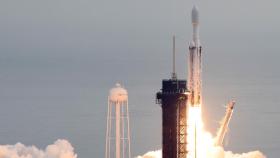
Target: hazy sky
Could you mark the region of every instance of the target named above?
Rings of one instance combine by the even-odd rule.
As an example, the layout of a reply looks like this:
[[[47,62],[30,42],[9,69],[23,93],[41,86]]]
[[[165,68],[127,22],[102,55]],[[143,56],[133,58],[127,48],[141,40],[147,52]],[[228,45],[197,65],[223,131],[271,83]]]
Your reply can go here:
[[[276,0],[236,0],[232,1],[214,0],[208,1],[170,0],[0,0],[0,7],[0,125],[0,144],[13,144],[17,142],[21,142],[29,145],[33,144],[42,148],[59,138],[64,138],[70,141],[81,158],[103,157],[105,144],[105,125],[108,91],[117,82],[123,83],[128,90],[131,114],[132,140],[132,154],[135,156],[161,147],[161,126],[160,106],[155,104],[155,93],[160,90],[161,79],[170,77],[171,63],[171,37],[174,33],[178,37],[177,44],[177,70],[180,78],[186,78],[186,54],[191,33],[190,13],[193,3],[197,4],[201,16],[201,40],[204,49],[203,62],[203,79],[204,117],[207,127],[213,134],[218,126],[218,121],[224,114],[223,105],[230,99],[234,97],[237,103],[231,124],[226,149],[238,152],[244,152],[257,149],[262,151],[270,158],[277,157],[280,144],[280,120],[279,99],[280,79],[279,47],[280,29],[279,11],[280,2]]]

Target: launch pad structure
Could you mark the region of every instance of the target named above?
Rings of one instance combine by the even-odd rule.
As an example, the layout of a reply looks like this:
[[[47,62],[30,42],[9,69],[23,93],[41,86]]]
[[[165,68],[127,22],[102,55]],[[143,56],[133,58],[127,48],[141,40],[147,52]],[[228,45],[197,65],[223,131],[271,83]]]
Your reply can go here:
[[[161,104],[162,110],[162,154],[163,158],[186,158],[187,152],[187,128],[186,130],[187,121],[186,117],[187,113],[186,105],[187,97],[186,80],[168,79],[170,80],[162,80],[162,91],[157,93],[157,104]]]
[[[187,154],[187,95],[188,93],[186,80],[178,80],[176,76],[175,69],[175,37],[173,37],[173,70],[171,79],[162,80],[162,87],[161,91],[156,94],[156,100],[157,104],[161,104],[162,110],[162,158],[186,158]]]

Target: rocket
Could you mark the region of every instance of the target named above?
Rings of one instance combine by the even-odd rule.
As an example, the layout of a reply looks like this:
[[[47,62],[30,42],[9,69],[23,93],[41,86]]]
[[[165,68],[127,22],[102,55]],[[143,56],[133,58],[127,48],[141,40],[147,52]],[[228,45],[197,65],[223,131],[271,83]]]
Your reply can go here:
[[[221,126],[217,133],[217,135],[215,139],[215,145],[218,146],[222,146],[223,144],[224,138],[226,134],[226,133],[228,130],[229,123],[231,119],[235,103],[235,101],[230,101],[228,104],[226,112],[224,117],[221,123]]]
[[[190,93],[188,101],[190,106],[194,107],[198,107],[201,106],[202,97],[201,96],[202,83],[201,78],[202,66],[201,59],[202,47],[199,40],[199,13],[198,9],[195,5],[192,10],[191,17],[192,15],[192,21],[193,31],[192,40],[189,45],[189,56],[188,61],[189,59],[188,66],[188,79],[187,86]]]

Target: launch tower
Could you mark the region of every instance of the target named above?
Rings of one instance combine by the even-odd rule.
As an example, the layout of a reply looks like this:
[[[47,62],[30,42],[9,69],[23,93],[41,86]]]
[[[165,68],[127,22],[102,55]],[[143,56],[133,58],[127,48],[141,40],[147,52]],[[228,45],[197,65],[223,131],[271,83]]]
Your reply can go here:
[[[186,121],[187,107],[187,87],[186,80],[181,80],[177,79],[175,71],[175,37],[173,37],[173,69],[172,78],[168,79],[162,80],[162,87],[161,91],[157,93],[156,98],[157,104],[161,104],[162,110],[162,158],[186,158],[187,152],[187,138],[186,127],[187,119]]]

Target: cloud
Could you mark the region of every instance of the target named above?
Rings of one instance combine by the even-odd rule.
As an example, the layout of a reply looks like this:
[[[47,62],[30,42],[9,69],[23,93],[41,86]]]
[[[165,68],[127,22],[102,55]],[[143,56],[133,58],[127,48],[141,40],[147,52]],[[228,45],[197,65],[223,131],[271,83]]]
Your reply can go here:
[[[207,158],[266,158],[266,156],[262,153],[259,151],[253,151],[245,153],[239,154],[234,153],[231,151],[223,151],[225,150],[221,147],[214,147],[211,151],[207,156],[209,157]],[[162,155],[161,150],[156,150],[158,151],[150,151],[145,154],[142,156],[138,156],[135,158],[162,158]]]
[[[150,151],[145,154],[142,156],[138,156],[135,158],[162,158],[162,150],[158,150],[154,151]]]
[[[245,153],[234,153],[231,151],[226,151],[221,147],[215,147],[211,149],[208,155],[211,158],[266,158],[266,157],[262,152],[258,151],[252,151]]]
[[[33,146],[25,146],[24,144],[18,143],[14,145],[0,145],[0,158],[77,158],[77,154],[74,153],[74,149],[70,143],[67,140],[59,139],[52,144],[47,146],[45,150],[38,149],[37,147]]]

